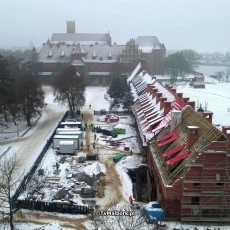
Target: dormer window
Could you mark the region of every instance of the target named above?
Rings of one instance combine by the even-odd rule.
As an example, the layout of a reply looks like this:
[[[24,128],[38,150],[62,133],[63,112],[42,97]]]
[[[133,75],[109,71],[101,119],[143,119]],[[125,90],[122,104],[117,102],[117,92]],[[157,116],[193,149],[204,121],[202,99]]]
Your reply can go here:
[[[93,52],[92,54],[92,58],[95,59],[96,57],[96,52]]]
[[[48,57],[52,57],[53,55],[52,51],[49,51],[48,53]]]

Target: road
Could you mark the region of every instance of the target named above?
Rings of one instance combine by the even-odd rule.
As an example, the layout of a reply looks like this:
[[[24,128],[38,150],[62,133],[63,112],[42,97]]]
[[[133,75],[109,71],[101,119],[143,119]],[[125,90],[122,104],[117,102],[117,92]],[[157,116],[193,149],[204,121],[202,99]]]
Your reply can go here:
[[[48,86],[44,86],[43,88],[45,92],[46,101],[47,105],[43,110],[42,116],[40,118],[29,130],[24,136],[17,139],[8,140],[0,145],[4,147],[4,144],[11,147],[9,151],[5,154],[11,153],[15,153],[20,164],[19,172],[18,175],[21,175],[24,171],[24,173],[28,172],[33,164],[40,153],[48,138],[54,130],[61,119],[67,110],[65,106],[60,106],[51,100],[52,96],[52,88]]]

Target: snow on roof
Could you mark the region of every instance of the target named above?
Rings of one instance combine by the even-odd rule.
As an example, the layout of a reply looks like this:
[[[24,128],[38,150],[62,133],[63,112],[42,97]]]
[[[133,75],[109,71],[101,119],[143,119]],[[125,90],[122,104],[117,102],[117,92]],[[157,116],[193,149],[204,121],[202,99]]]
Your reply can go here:
[[[84,173],[90,176],[97,175],[101,172],[105,174],[106,174],[106,169],[104,165],[98,162],[96,162],[90,165],[85,166],[83,169]]]
[[[161,92],[163,97],[166,97],[168,102],[169,100],[170,102],[174,101],[176,97],[175,96],[172,92],[167,89],[167,88],[157,81],[155,81],[153,85],[154,85],[157,90],[158,88],[158,92]]]
[[[139,63],[134,70],[130,76],[129,76],[127,80],[128,82],[132,81],[132,80],[137,73],[140,69],[141,67],[141,63]]]
[[[55,135],[53,139],[77,139],[80,137],[77,135]]]
[[[141,49],[143,53],[151,53],[153,49],[160,49],[161,47],[161,45],[157,37],[155,36],[138,36],[136,40],[136,44],[138,45],[139,49]]]
[[[74,141],[60,141],[59,143],[59,147],[61,145],[73,145],[74,143]]]
[[[58,41],[56,42],[62,41],[81,42],[82,45],[82,43],[87,41],[92,43],[93,42],[99,42],[99,41],[107,43],[108,39],[107,41],[109,35],[105,33],[105,34],[87,33],[53,33],[53,34],[50,40],[53,42],[54,41]]]

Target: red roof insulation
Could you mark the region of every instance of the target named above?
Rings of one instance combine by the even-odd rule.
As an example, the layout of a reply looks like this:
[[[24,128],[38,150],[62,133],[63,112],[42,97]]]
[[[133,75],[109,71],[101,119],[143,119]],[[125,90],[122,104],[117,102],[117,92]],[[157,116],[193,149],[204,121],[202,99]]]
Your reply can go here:
[[[167,139],[172,136],[176,134],[176,132],[172,132],[170,133],[165,135],[157,139],[157,142],[159,142]]]
[[[190,155],[190,151],[188,151],[184,153],[175,157],[176,158],[169,159],[171,160],[166,161],[166,164],[169,165],[176,163],[186,158]]]
[[[179,138],[179,136],[177,135],[175,135],[165,141],[158,143],[158,146],[162,146],[172,142]]]
[[[184,149],[184,145],[182,145],[178,147],[164,153],[163,156],[164,157],[166,157],[172,155],[181,151]]]

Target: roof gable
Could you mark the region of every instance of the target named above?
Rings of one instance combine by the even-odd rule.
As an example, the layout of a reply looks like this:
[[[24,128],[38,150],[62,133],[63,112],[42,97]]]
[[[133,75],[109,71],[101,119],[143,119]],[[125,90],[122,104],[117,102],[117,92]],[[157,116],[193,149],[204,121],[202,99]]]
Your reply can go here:
[[[153,143],[152,150],[156,156],[154,157],[158,164],[163,180],[167,185],[171,185],[179,179],[188,171],[190,167],[193,163],[203,152],[213,141],[217,140],[221,137],[225,138],[224,137],[223,133],[195,111],[189,106],[186,106],[182,111],[181,119],[181,123],[177,125],[174,131],[178,134],[179,138],[167,144],[162,146],[158,146],[156,141]],[[188,126],[199,126],[199,138],[192,147],[188,148],[188,141],[187,130]],[[171,137],[170,127],[163,130],[165,134],[163,135]],[[176,151],[180,146],[185,146],[179,150],[181,151]],[[173,153],[174,154],[168,154]]]

